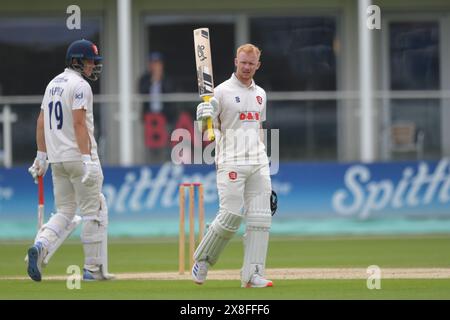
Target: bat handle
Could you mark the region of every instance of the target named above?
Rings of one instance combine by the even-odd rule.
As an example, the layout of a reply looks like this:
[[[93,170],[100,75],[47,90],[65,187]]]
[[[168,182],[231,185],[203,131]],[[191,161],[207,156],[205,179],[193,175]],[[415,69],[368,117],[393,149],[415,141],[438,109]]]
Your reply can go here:
[[[207,119],[207,124],[208,140],[210,141],[214,141],[215,139],[214,131],[213,129],[212,118],[210,117],[208,118]]]
[[[44,191],[43,176],[38,176],[38,204],[40,205],[44,205]]]
[[[208,140],[210,141],[214,141],[215,139],[215,134],[214,134],[212,118],[210,117],[208,118],[207,119],[207,130]],[[209,96],[204,96],[202,98],[204,102],[210,102],[208,101],[212,98]]]

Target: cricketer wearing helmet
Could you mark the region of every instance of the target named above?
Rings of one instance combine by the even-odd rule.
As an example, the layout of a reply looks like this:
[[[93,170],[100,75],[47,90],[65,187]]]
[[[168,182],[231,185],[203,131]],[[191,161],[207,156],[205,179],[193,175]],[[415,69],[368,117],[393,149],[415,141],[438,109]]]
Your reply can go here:
[[[214,91],[214,98],[207,103],[200,103],[197,108],[197,120],[205,122],[204,119],[212,116],[216,135],[216,150],[217,184],[219,195],[219,211],[194,255],[195,263],[192,270],[192,275],[195,282],[201,285],[206,279],[208,268],[216,263],[223,249],[239,228],[243,220],[246,224],[244,239],[244,257],[241,273],[241,287],[272,287],[272,281],[266,279],[264,274],[271,222],[271,184],[268,159],[262,136],[262,124],[266,116],[266,92],[254,83],[253,76],[260,66],[260,50],[252,44],[245,44],[237,49],[235,61],[236,70],[229,79],[218,86]]]
[[[34,244],[28,251],[28,275],[35,281],[41,281],[43,262],[48,255],[54,253],[71,231],[77,208],[82,218],[82,229],[81,236],[85,258],[83,280],[103,280],[112,278],[107,269],[107,234],[108,216],[105,198],[101,193],[103,178],[94,135],[93,98],[91,86],[86,80],[98,80],[102,66],[102,59],[95,44],[85,39],[75,41],[68,47],[66,58],[66,69],[50,81],[46,89],[37,123],[36,137],[38,150],[36,158],[29,170],[34,179],[45,174],[49,163],[51,164],[56,213],[52,215],[48,222],[38,231]]]

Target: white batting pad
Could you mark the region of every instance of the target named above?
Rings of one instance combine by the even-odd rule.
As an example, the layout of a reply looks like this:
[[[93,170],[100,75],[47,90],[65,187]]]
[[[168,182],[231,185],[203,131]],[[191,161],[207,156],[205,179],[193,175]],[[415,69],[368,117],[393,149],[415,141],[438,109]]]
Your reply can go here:
[[[114,278],[114,275],[109,273],[108,270],[108,235],[107,231],[108,223],[108,210],[105,196],[101,193],[100,196],[101,207],[100,210],[100,216],[101,216],[103,220],[103,224],[105,227],[105,232],[103,233],[102,246],[102,254],[101,252],[102,260],[102,273],[104,278],[106,279],[110,279]]]
[[[56,243],[60,238],[64,236],[64,231],[72,219],[75,214],[56,213],[52,215],[48,222],[42,226],[38,233],[36,237],[35,242],[41,242],[47,250],[50,250]]]
[[[249,282],[253,274],[257,273],[264,277],[265,269],[265,265],[269,240],[269,232],[271,225],[272,218],[270,208],[270,195],[263,193],[246,199],[248,204],[246,222],[246,232],[244,236],[244,259],[243,266],[241,270],[241,280],[244,287]]]
[[[56,242],[53,243],[53,245],[49,246],[47,255],[45,257],[43,261],[44,265],[48,265],[49,261],[54,254],[57,250],[62,244],[72,233],[82,221],[81,217],[77,215],[75,215],[71,222],[67,225],[65,229],[61,231],[60,235]]]
[[[99,210],[97,215],[87,215],[83,216],[83,224],[81,236],[85,257],[85,266],[97,266],[103,265],[106,260],[107,262],[107,243],[105,247],[105,242],[107,239],[107,234],[108,214],[105,201],[101,201],[101,207]],[[101,200],[105,198],[101,194]]]
[[[236,232],[242,222],[243,216],[239,214],[230,212],[222,209],[210,226],[205,236],[200,244],[194,254],[194,259],[197,261],[207,261],[210,265],[214,265],[217,262],[218,258],[226,245]]]

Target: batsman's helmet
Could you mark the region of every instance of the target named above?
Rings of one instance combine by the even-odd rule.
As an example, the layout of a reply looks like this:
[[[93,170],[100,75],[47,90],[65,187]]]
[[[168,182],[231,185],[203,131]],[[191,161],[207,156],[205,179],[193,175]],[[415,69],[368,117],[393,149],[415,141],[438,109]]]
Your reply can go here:
[[[83,40],[78,40],[71,43],[67,50],[66,57],[66,66],[77,71],[87,78],[94,81],[97,80],[102,70],[102,63],[101,65],[102,58],[98,52],[97,46],[89,40],[81,39]],[[89,76],[85,74],[83,70],[84,66],[83,60],[93,60],[95,65],[92,72]]]

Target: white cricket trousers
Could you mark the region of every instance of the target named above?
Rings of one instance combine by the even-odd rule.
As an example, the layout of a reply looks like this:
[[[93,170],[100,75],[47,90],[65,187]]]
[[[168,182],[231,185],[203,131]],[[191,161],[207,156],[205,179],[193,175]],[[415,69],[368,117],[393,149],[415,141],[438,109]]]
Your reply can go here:
[[[219,165],[217,169],[217,185],[219,197],[219,202],[220,208],[239,214],[239,213],[244,214],[247,212],[242,212],[243,208],[248,208],[248,201],[254,196],[260,194],[269,194],[270,198],[271,189],[271,185],[269,165],[265,164],[263,165]]]
[[[100,177],[95,185],[87,187],[81,181],[84,174],[83,167],[83,163],[80,161],[74,161],[70,162],[51,163],[54,189],[54,193],[56,212],[67,214],[75,214],[78,207],[79,209],[79,215],[98,215],[100,207],[100,197],[103,181],[103,174],[100,168]]]

